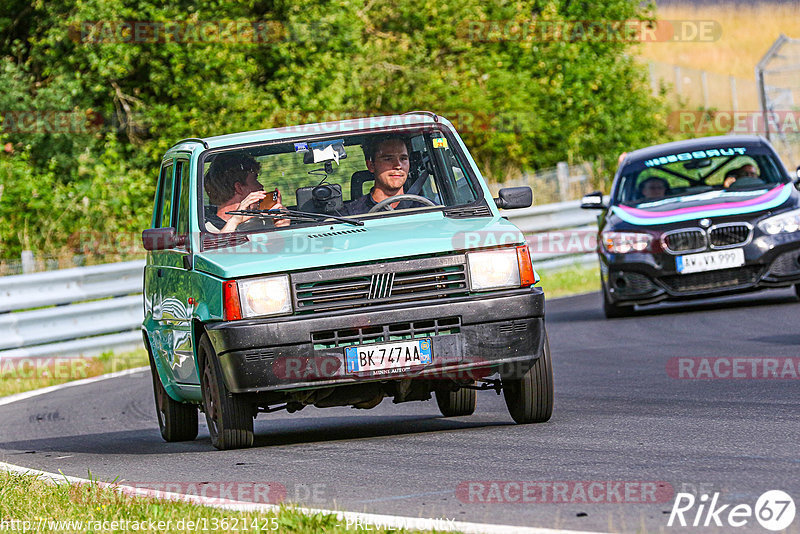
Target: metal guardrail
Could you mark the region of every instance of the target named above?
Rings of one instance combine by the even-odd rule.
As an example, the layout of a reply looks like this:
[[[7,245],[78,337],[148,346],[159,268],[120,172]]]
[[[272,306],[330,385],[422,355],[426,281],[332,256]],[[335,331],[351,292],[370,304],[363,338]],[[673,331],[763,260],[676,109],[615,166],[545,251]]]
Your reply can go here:
[[[0,358],[34,358],[96,355],[109,350],[131,350],[142,346],[140,328],[143,317],[143,307],[141,294],[144,260],[118,263],[29,274],[0,277]]]
[[[34,358],[88,356],[111,350],[129,350],[142,346],[140,328],[143,317],[143,308],[141,292],[144,261],[126,262],[22,275],[0,277],[0,358]],[[502,213],[524,232],[538,238],[543,231],[568,230],[553,233],[561,238],[576,234],[585,236],[596,232],[596,212],[580,210],[580,201],[570,201],[510,211]],[[553,269],[598,261],[595,254],[563,252],[553,250],[537,251],[532,245],[532,258],[537,269]]]

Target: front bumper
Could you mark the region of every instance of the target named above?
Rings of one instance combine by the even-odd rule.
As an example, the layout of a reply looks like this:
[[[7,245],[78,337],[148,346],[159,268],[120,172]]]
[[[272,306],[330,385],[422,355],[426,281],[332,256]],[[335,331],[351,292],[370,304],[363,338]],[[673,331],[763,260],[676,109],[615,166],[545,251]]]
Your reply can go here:
[[[544,294],[540,288],[534,287],[414,304],[363,308],[358,311],[316,313],[312,315],[237,321],[209,324],[206,329],[220,361],[227,387],[234,393],[296,390],[404,378],[463,380],[470,375],[464,373],[480,370],[480,377],[499,372],[504,376],[517,376],[527,371],[542,353],[544,338]],[[394,374],[356,376],[345,373],[344,347],[365,343],[384,342],[423,337],[432,339],[433,362],[430,366]]]
[[[640,253],[616,254],[600,253],[601,275],[607,291],[607,299],[616,304],[647,304],[667,300],[680,300],[752,291],[772,287],[785,287],[800,283],[800,235],[788,234],[771,236],[761,235],[744,247],[745,264],[741,267],[687,274],[678,274],[675,264],[675,255],[665,253],[657,254]]]

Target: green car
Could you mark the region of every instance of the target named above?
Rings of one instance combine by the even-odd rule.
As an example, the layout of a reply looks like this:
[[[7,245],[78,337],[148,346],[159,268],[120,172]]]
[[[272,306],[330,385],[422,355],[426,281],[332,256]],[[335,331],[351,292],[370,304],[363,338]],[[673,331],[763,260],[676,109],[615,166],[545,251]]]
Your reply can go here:
[[[550,354],[544,323],[544,297],[523,234],[497,210],[531,206],[531,188],[502,188],[494,199],[466,147],[450,122],[428,111],[408,114],[296,126],[181,141],[168,150],[162,161],[151,227],[142,233],[148,261],[144,273],[144,341],[149,353],[160,429],[165,441],[195,440],[198,432],[198,408],[205,413],[212,444],[219,449],[249,447],[254,441],[254,418],[260,413],[316,407],[349,406],[368,410],[390,396],[394,403],[435,399],[444,417],[472,415],[476,407],[476,390],[502,391],[512,418],[518,423],[546,422],[552,414],[553,384]]]

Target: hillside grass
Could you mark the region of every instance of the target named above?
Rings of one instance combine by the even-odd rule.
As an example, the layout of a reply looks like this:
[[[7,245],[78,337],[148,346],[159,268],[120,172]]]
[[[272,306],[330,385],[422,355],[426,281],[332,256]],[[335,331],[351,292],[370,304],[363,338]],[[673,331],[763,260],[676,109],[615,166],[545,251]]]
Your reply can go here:
[[[800,38],[800,4],[759,3],[755,6],[737,5],[711,5],[705,6],[677,5],[660,7],[657,13],[659,20],[714,20],[720,23],[722,32],[719,40],[712,42],[661,42],[643,43],[633,50],[644,59],[657,61],[754,80],[754,67],[782,32],[789,37]]]

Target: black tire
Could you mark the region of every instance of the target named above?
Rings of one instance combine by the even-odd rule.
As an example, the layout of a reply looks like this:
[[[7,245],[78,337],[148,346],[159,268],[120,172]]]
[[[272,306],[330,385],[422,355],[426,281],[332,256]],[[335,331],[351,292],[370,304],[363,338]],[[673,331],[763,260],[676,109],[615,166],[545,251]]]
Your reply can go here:
[[[553,409],[553,395],[554,391],[551,356],[549,342],[545,331],[545,340],[542,354],[528,371],[520,378],[503,378],[502,382],[504,398],[509,412],[512,418],[517,424],[540,423],[548,421],[551,417]]]
[[[153,356],[148,346],[148,353],[152,377],[156,411],[160,430],[163,439],[168,442],[194,441],[198,433],[198,410],[196,405],[176,401],[168,395],[159,377],[155,364]]]
[[[634,315],[635,310],[633,305],[624,306],[615,304],[609,300],[605,284],[602,284],[603,304],[603,310],[606,318],[610,319],[615,318],[629,317]]]
[[[441,413],[445,417],[452,417],[472,415],[476,409],[477,395],[477,391],[473,389],[462,388],[456,391],[447,391],[439,390],[435,391],[436,400]]]
[[[220,450],[243,448],[252,446],[254,438],[253,425],[253,415],[251,405],[240,396],[229,391],[224,382],[218,358],[206,334],[201,337],[199,346],[202,362],[201,388],[206,419],[213,446]]]
[[[798,298],[800,298],[800,284],[795,284],[794,287],[795,292]]]

